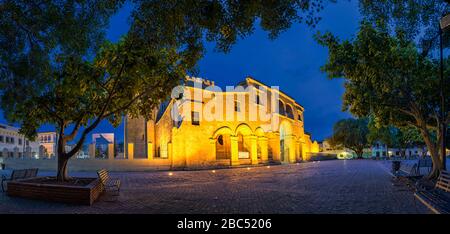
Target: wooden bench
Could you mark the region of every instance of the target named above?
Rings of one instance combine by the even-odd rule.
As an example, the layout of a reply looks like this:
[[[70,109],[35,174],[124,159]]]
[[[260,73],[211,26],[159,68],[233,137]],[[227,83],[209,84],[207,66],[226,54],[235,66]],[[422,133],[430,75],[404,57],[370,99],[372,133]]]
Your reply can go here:
[[[3,175],[1,181],[2,192],[3,191],[5,191],[4,184],[4,183],[8,181],[12,181],[20,179],[32,178],[37,176],[38,172],[38,168],[30,168],[32,169],[27,169],[13,170],[9,179],[7,177]]]
[[[120,191],[121,181],[119,180],[115,180],[111,179],[107,170],[103,169],[99,171],[97,171],[97,173],[99,178],[105,189],[105,191],[112,190],[118,191],[116,195],[119,195]]]
[[[432,160],[430,159],[419,159],[416,165],[415,164],[415,168],[416,172],[414,172],[418,175],[421,175],[421,170],[419,169],[424,168],[428,168],[428,174],[431,170],[432,166]]]
[[[422,189],[416,191],[415,196],[420,201],[424,204],[431,210],[435,213],[440,214],[450,214],[450,171],[442,171],[439,176],[434,188],[430,190]]]

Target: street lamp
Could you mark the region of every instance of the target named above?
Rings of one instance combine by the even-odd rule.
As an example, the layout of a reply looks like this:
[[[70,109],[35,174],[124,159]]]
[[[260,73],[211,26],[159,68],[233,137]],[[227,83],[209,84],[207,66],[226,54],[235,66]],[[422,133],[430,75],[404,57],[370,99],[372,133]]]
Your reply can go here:
[[[443,68],[444,67],[443,62],[443,34],[446,29],[450,28],[450,14],[447,14],[447,15],[441,18],[440,23],[439,31],[440,43],[440,77],[441,87],[440,91],[441,99],[441,119],[442,117],[441,125],[442,139],[443,143],[440,150],[441,150],[441,154],[443,158],[443,170],[446,170],[446,135],[447,125],[445,119],[446,121],[445,99],[445,91],[444,93],[445,82]]]

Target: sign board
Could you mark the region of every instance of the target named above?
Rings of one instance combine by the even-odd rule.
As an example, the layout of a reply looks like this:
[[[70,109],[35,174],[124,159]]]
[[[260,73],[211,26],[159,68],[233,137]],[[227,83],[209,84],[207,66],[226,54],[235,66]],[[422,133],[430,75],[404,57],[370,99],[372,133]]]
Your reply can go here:
[[[249,152],[239,152],[238,154],[238,158],[241,159],[245,159],[249,158]]]

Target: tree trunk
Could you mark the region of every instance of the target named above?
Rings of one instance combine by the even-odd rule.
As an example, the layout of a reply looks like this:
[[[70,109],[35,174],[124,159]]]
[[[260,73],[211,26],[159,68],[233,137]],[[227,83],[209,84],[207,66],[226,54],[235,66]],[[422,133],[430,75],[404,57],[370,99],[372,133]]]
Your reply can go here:
[[[69,159],[63,154],[58,154],[58,156],[57,181],[59,181],[63,182],[68,180],[67,166]]]
[[[63,182],[68,180],[67,165],[70,158],[70,156],[66,154],[65,149],[65,145],[66,143],[63,136],[63,131],[60,131],[60,132],[57,143],[57,156],[58,160],[57,171],[57,181]],[[64,125],[60,128],[64,130]]]
[[[433,164],[431,172],[427,176],[426,178],[432,180],[430,179],[435,179],[439,176],[440,172],[443,168],[442,161],[440,160],[438,148],[439,142],[438,144],[434,144],[426,127],[422,127],[424,128],[420,128],[420,131],[424,141],[430,154],[432,160],[432,164]]]

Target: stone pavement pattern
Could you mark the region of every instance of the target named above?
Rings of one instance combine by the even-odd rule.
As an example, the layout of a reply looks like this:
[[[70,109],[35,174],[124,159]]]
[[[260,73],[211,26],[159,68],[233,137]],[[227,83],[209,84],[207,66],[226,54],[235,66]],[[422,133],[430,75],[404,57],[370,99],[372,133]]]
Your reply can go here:
[[[267,167],[241,168],[217,170],[213,174],[211,170],[199,171],[175,171],[171,177],[165,172],[123,172],[111,173],[111,177],[122,179],[122,193],[117,201],[112,201],[111,197],[104,196],[92,206],[78,206],[8,197],[5,193],[0,193],[0,213],[257,213],[430,213],[425,207],[413,198],[413,192],[404,186],[393,185],[392,177],[389,173],[389,166],[382,162],[365,160],[336,160],[311,163],[305,163]],[[95,173],[79,173],[72,174],[72,176],[95,176]]]

